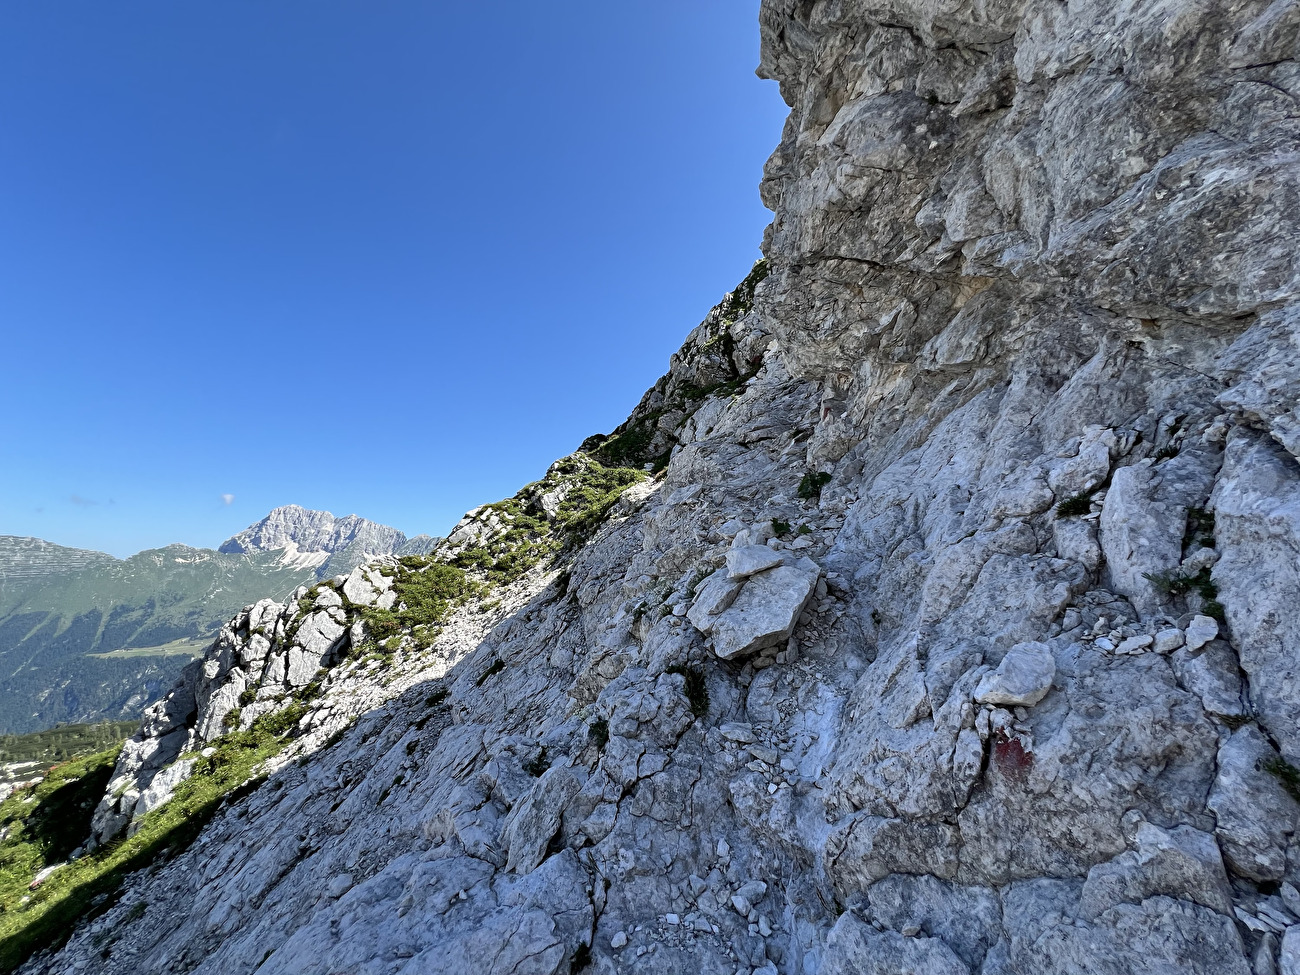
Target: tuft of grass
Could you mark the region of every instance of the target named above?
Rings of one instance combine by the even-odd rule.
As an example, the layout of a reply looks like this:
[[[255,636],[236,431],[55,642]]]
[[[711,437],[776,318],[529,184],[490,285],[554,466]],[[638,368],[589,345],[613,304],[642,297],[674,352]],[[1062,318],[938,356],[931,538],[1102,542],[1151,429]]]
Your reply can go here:
[[[832,479],[832,474],[828,472],[810,472],[805,473],[798,486],[797,493],[801,499],[809,500],[818,499],[824,488]]]
[[[297,603],[298,612],[298,616],[304,617],[312,611],[316,598],[319,594],[320,585],[313,585],[304,596],[300,597]]]
[[[1199,612],[1222,623],[1226,622],[1225,608],[1218,599],[1218,585],[1212,580],[1210,568],[1202,568],[1195,576],[1187,576],[1176,570],[1171,570],[1154,573],[1144,573],[1143,576],[1159,591],[1170,597],[1182,597],[1193,591],[1197,592],[1203,601]]]
[[[598,750],[603,750],[609,739],[609,728],[608,721],[602,717],[592,721],[588,726],[588,742],[596,746]]]
[[[1083,492],[1064,499],[1056,505],[1056,518],[1074,517],[1086,515],[1091,511],[1091,493]]]
[[[1300,770],[1279,756],[1268,760],[1263,764],[1263,769],[1277,778],[1284,788],[1296,801],[1300,803]]]
[[[1192,579],[1175,570],[1167,570],[1154,573],[1143,573],[1143,577],[1148,581],[1159,591],[1168,596],[1183,596],[1192,589]]]
[[[684,678],[683,691],[689,702],[692,714],[698,719],[707,716],[710,704],[709,694],[704,673],[700,668],[680,665],[674,665],[667,668],[665,672],[671,674],[681,674]]]
[[[505,666],[504,662],[498,658],[491,664],[475,682],[476,686],[482,686],[488,679],[504,670]]]
[[[790,522],[773,518],[771,522],[772,529],[774,534],[779,537],[790,533],[792,527]]]
[[[1201,608],[1202,614],[1210,617],[1221,623],[1226,623],[1226,617],[1225,608],[1222,603],[1215,599],[1211,599],[1204,602]]]

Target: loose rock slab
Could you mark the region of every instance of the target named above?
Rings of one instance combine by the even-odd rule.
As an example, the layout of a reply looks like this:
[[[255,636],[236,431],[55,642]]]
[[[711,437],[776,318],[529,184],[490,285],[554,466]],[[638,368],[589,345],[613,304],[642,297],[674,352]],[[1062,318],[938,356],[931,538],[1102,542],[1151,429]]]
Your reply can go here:
[[[985,676],[976,687],[974,698],[980,703],[1019,706],[1031,706],[1040,702],[1050,689],[1055,673],[1055,662],[1049,648],[1041,642],[1020,643],[1010,649],[994,672]]]
[[[785,643],[789,638],[801,613],[812,595],[820,574],[820,568],[810,559],[804,558],[795,562],[785,563],[749,576],[731,605],[715,617],[703,619],[702,627],[698,616],[691,621],[703,632],[713,637],[713,650],[721,659],[732,659]]]

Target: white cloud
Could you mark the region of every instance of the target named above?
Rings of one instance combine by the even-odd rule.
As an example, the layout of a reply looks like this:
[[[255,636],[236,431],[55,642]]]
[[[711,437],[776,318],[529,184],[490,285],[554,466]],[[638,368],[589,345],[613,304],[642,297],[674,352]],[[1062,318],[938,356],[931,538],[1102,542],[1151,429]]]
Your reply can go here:
[[[223,504],[228,506],[233,503],[234,499],[234,495],[230,493],[222,493],[221,498]]]

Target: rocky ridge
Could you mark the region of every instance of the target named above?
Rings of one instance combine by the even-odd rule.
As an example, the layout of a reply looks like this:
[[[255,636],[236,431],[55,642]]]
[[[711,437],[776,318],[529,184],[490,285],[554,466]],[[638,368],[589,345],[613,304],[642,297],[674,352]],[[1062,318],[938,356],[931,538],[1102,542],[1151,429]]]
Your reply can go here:
[[[439,540],[427,535],[420,535],[409,539],[399,530],[353,515],[337,518],[329,512],[307,509],[297,505],[286,505],[274,509],[264,518],[223,542],[217,551],[228,554],[282,552],[284,561],[316,568],[320,579],[341,573],[381,555],[421,555],[431,551]]]
[[[124,752],[115,790],[140,782],[131,757],[177,733],[192,747],[208,741],[236,683],[272,716],[303,679],[321,681],[263,784],[226,802],[188,850],[127,880],[114,904],[25,971],[656,973],[948,975],[1292,975],[1300,970],[1300,687],[1297,683],[1300,523],[1296,110],[1300,6],[1290,0],[1151,4],[764,0],[761,73],[778,81],[792,114],[762,184],[773,218],[759,280],[714,310],[620,431],[583,444],[589,457],[655,468],[654,479],[603,484],[599,504],[562,508],[597,470],[572,457],[514,500],[472,511],[431,558],[388,577],[379,563],[303,595],[301,605],[254,607],[231,623],[188,689],[179,687]],[[433,624],[403,620],[399,593],[388,663],[341,655],[391,622],[375,611],[400,579],[455,569],[472,583]]]

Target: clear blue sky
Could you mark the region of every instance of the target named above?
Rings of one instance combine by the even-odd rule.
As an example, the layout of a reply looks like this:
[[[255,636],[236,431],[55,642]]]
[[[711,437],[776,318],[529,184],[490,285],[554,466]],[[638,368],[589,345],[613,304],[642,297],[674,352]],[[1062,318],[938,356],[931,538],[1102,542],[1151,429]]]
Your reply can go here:
[[[226,0],[220,3],[66,1],[5,4],[0,15],[0,531],[122,554],[175,541],[211,547],[282,503],[374,518],[410,533],[445,533],[466,508],[511,494],[588,435],[619,424],[711,305],[748,271],[769,218],[756,193],[763,162],[776,143],[785,112],[774,83],[757,80],[757,0],[503,0],[469,3]]]

